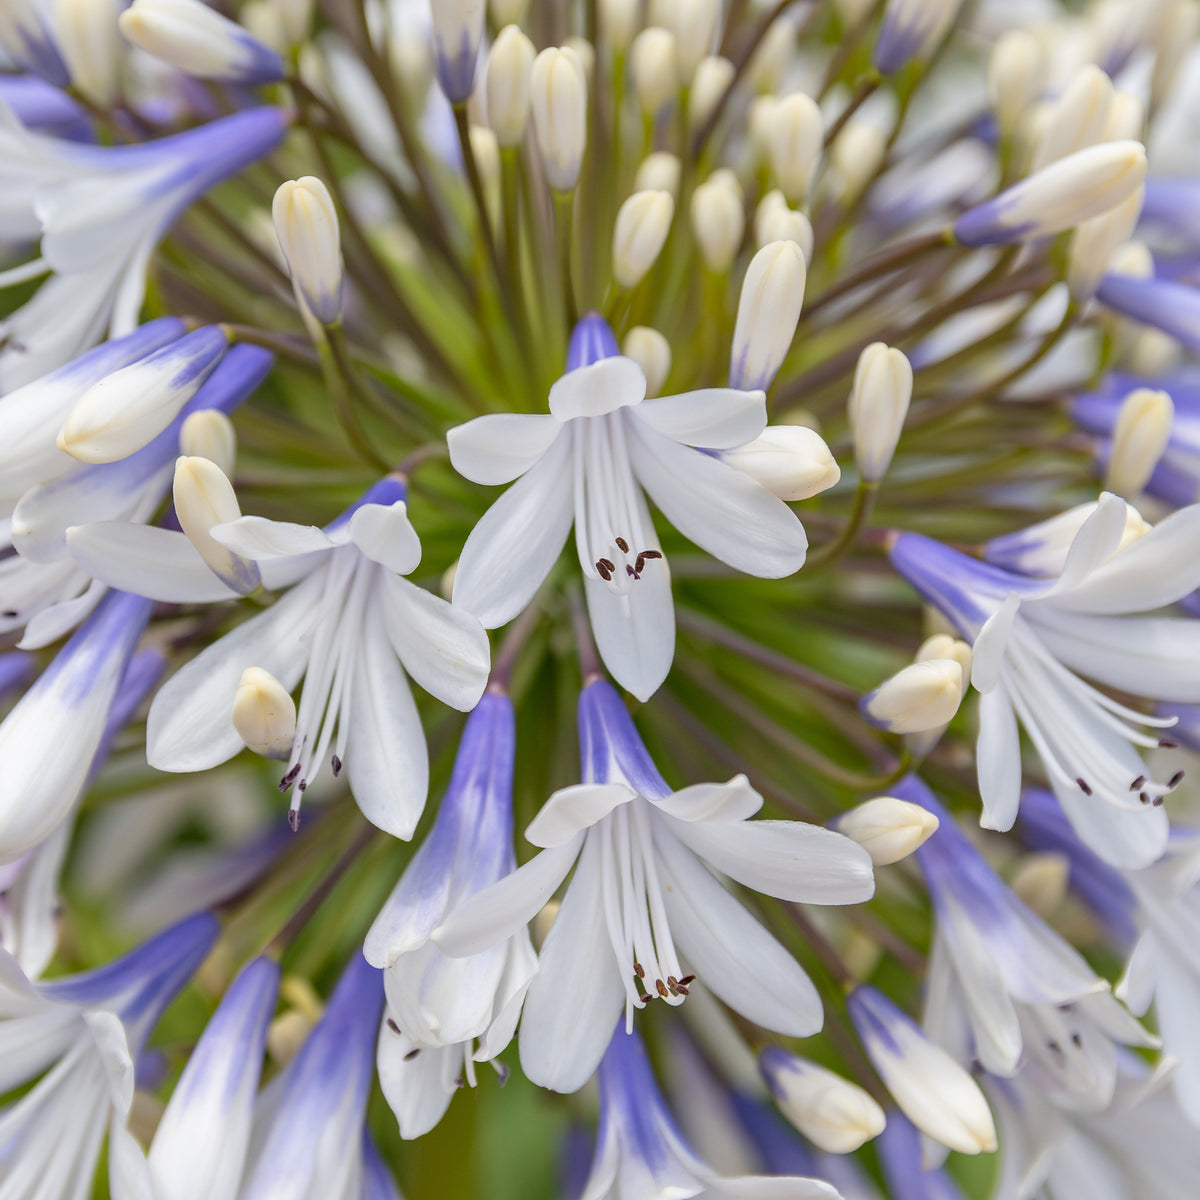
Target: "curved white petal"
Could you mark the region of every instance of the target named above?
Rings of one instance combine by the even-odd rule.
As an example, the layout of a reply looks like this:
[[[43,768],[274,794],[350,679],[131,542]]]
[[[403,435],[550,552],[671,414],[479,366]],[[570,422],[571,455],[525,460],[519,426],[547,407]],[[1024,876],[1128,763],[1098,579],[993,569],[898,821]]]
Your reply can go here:
[[[976,746],[977,775],[983,810],[980,824],[985,828],[1007,831],[1012,828],[1019,806],[1021,783],[1021,753],[1017,721],[1005,687],[998,687],[981,695],[979,710],[979,733]]]
[[[791,575],[803,565],[807,550],[807,538],[801,522],[787,505],[744,473],[709,455],[679,444],[635,421],[631,423],[630,452],[637,480],[669,521],[689,540],[736,569],[768,579]]]
[[[51,605],[33,616],[27,623],[23,634],[17,645],[19,649],[26,650],[40,649],[53,643],[80,624],[96,607],[107,592],[107,585],[94,579],[81,595]]]
[[[1008,595],[998,610],[986,620],[975,639],[972,649],[971,683],[980,693],[987,693],[995,687],[1004,661],[1004,656],[1020,604],[1020,597],[1014,592]]]
[[[1050,598],[1078,587],[1117,552],[1125,532],[1128,506],[1125,501],[1111,493],[1105,492],[1100,497],[1096,507],[1079,528],[1069,548],[1059,577],[1043,597]]]
[[[640,366],[631,359],[620,356],[610,356],[587,366],[569,372],[558,379],[549,391],[549,410],[558,421],[564,422],[573,418],[599,416],[630,405],[637,405],[643,401],[647,388],[646,378]]]
[[[765,394],[761,391],[743,391],[731,388],[712,388],[645,400],[634,411],[634,417],[671,440],[688,445],[716,449],[727,449],[744,445],[760,435],[767,425]]]
[[[708,1192],[716,1197],[727,1197],[731,1200],[842,1200],[841,1193],[831,1184],[818,1179],[795,1176],[749,1176],[723,1177],[711,1172],[696,1171],[697,1177],[707,1185]]]
[[[648,700],[666,679],[674,658],[675,626],[669,569],[665,559],[650,562],[640,578],[627,592],[619,594],[599,577],[585,579],[585,591],[590,623],[600,657],[618,684],[642,701]]]
[[[585,783],[566,787],[553,793],[525,830],[525,838],[534,846],[549,847],[562,845],[601,820],[619,806],[634,799],[638,793],[624,784],[591,784]]]
[[[489,508],[466,540],[454,578],[453,603],[476,615],[485,628],[495,628],[508,622],[525,608],[558,558],[573,521],[571,493],[570,438],[558,438],[544,457]]]
[[[420,540],[407,515],[407,505],[403,500],[390,505],[366,504],[354,511],[348,522],[348,537],[365,556],[401,576],[410,574],[419,564],[421,556]]]
[[[1114,989],[1114,995],[1136,1015],[1144,1016],[1153,1000],[1155,991],[1157,962],[1162,951],[1152,930],[1144,930],[1135,943],[1122,975]]]
[[[689,786],[660,799],[651,798],[650,802],[661,812],[685,822],[719,821],[723,822],[742,821],[756,814],[763,806],[763,798],[749,783],[745,775],[740,774],[724,783],[703,783]]]
[[[1134,810],[1119,808],[1096,797],[1085,796],[1078,788],[1055,785],[1053,791],[1076,833],[1086,846],[1111,865],[1130,870],[1140,869],[1157,861],[1167,849],[1169,826],[1164,806],[1147,806]]]
[[[438,1048],[416,1046],[409,1038],[395,1033],[386,1022],[381,1026],[376,1061],[381,1089],[398,1122],[401,1137],[407,1139],[417,1138],[430,1131],[440,1122],[454,1094],[454,1079],[463,1067],[462,1050],[457,1045]]]
[[[511,482],[528,471],[549,448],[564,428],[562,423],[551,415],[501,413],[482,416],[449,430],[446,437],[451,463],[459,474],[473,482],[485,485],[498,485]]]
[[[378,583],[382,590],[381,606],[388,639],[409,674],[423,688],[442,702],[461,711],[469,711],[477,704],[486,686],[490,665],[490,647],[487,633],[476,617],[399,576],[381,574]]]
[[[151,1181],[146,1157],[141,1147],[121,1119],[114,1114],[110,1123],[108,1153],[109,1189],[112,1200],[157,1200]]]
[[[247,558],[258,560],[300,555],[333,548],[339,543],[317,527],[270,520],[259,516],[244,516],[236,520],[216,525],[210,531],[212,537],[228,549]]]

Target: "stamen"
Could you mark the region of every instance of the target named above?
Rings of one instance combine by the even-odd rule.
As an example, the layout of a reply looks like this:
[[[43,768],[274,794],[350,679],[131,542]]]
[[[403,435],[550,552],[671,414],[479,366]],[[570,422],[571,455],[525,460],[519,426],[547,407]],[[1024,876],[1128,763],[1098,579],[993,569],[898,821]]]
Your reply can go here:
[[[1075,781],[1079,788],[1085,795],[1090,796],[1093,794],[1093,790],[1082,777],[1077,777]]]
[[[1144,786],[1147,781],[1147,777],[1143,774],[1134,779],[1130,785],[1129,789],[1132,793],[1138,791]]]
[[[416,1058],[421,1052],[421,1047],[415,1047],[404,1055],[404,1061],[410,1061]],[[458,1085],[461,1086],[461,1081]]]
[[[300,820],[300,815],[299,810],[294,808],[289,810],[288,817],[288,822],[293,833],[298,831]]]
[[[390,1016],[388,1016],[385,1023],[388,1029],[397,1035],[401,1034],[400,1028],[394,1019]]]
[[[615,539],[615,543],[620,550],[624,553],[629,553],[629,545],[623,537],[617,536]]]
[[[343,765],[342,760],[337,754],[333,754],[331,762],[333,777],[337,778],[340,774]]]
[[[1185,770],[1178,770],[1167,782],[1168,789],[1173,789],[1178,786],[1185,776]]]
[[[1179,743],[1165,738],[1160,738],[1157,745],[1161,748],[1171,749],[1178,748]]]

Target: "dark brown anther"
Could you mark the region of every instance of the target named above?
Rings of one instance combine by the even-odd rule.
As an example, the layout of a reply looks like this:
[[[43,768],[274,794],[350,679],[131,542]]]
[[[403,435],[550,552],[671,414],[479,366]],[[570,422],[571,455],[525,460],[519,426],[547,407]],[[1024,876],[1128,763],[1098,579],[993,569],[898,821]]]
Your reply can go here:
[[[649,1003],[653,998],[650,994],[646,993],[640,993],[639,996],[639,1001],[644,1004]]]
[[[305,779],[301,779],[297,785],[297,788],[301,793],[305,791],[308,785],[308,781]]]
[[[389,1030],[398,1035],[401,1033],[400,1028],[394,1019],[390,1016],[386,1018],[386,1024]]]
[[[1077,785],[1084,794],[1090,796],[1093,794],[1093,790],[1082,777],[1077,777],[1075,781]]]
[[[339,776],[342,769],[342,761],[338,755],[334,754],[331,761],[333,777],[337,778]]]
[[[595,565],[597,572],[605,582],[611,581],[613,572],[616,566],[608,560],[603,558],[598,560]]]
[[[662,559],[663,556],[661,552],[657,550],[649,549],[641,552],[641,557],[646,560],[658,559]]]
[[[288,771],[282,778],[278,786],[280,792],[286,791],[293,783],[299,774],[302,765],[298,763],[291,767]]]
[[[465,1087],[465,1083],[464,1079],[460,1075],[454,1079],[454,1084],[456,1088],[461,1089]]]
[[[678,985],[679,981],[675,976],[668,976],[667,981],[667,987],[673,991]]]
[[[416,1058],[421,1052],[421,1047],[415,1047],[404,1055],[404,1061],[410,1061]]]
[[[1157,745],[1161,748],[1171,749],[1178,748],[1178,742],[1164,738],[1160,738]]]
[[[690,985],[696,978],[695,974],[690,974],[683,977],[678,981],[680,985]]]
[[[1056,1056],[1062,1057],[1062,1047],[1056,1041],[1050,1040],[1046,1044],[1048,1050]]]
[[[666,984],[661,979],[655,980],[655,986],[659,996],[664,999],[668,997],[669,993]]]
[[[1152,802],[1152,806],[1157,807],[1162,806],[1164,799],[1163,795],[1158,795],[1153,798]]]
[[[640,979],[645,979],[645,969],[640,963],[635,961],[633,964],[633,969],[636,976]]]
[[[1148,793],[1143,790],[1139,795],[1139,799],[1141,803],[1145,805],[1150,803],[1150,797]]]
[[[615,538],[615,543],[622,553],[629,553],[629,546],[626,540],[622,537],[619,536]]]
[[[676,986],[675,990],[677,994],[685,997],[690,995],[690,989],[681,983]]]
[[[300,819],[299,811],[295,809],[291,809],[288,814],[288,823],[293,833],[297,832],[299,827]]]
[[[1083,1041],[1080,1033],[1076,1032],[1071,1035],[1071,1041],[1077,1048],[1082,1049],[1083,1047]]]
[[[1178,786],[1185,776],[1185,770],[1178,770],[1168,781],[1167,786],[1169,789],[1173,789]]]
[[[1147,780],[1146,775],[1140,775],[1133,780],[1129,788],[1129,791],[1134,792],[1138,791],[1143,787]]]

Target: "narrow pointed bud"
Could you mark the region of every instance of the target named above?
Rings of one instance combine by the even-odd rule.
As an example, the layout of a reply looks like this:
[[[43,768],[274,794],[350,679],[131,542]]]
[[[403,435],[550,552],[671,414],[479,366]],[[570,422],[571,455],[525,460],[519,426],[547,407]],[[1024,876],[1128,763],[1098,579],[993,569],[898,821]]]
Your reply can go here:
[[[81,461],[91,463],[114,462],[136,452],[165,430],[216,367],[228,346],[228,338],[218,327],[210,326],[195,330],[148,357],[112,373],[88,389],[75,404],[57,435],[57,447]]]
[[[1174,404],[1166,391],[1139,388],[1128,394],[1122,404],[1113,429],[1112,444],[1105,485],[1107,489],[1124,497],[1135,496],[1145,487],[1166,448],[1170,437],[1174,414]]]
[[[489,52],[485,72],[485,88],[488,123],[501,147],[518,146],[523,139],[530,113],[532,69],[536,54],[532,41],[513,23],[501,30]]]
[[[272,213],[277,237],[297,292],[317,321],[326,326],[336,323],[341,316],[343,272],[338,219],[331,197],[324,183],[316,177],[307,176],[281,184],[273,198]]]
[[[756,93],[767,94],[779,92],[790,69],[796,60],[797,40],[797,29],[791,20],[775,20],[766,31],[745,69],[745,81]]]
[[[641,5],[639,0],[598,0],[598,24],[601,37],[614,52],[623,53],[628,49],[638,29]]]
[[[613,276],[620,285],[627,288],[635,287],[654,264],[665,243],[674,213],[674,199],[668,191],[636,192],[622,204],[616,218],[613,239]]]
[[[1104,71],[1092,64],[1077,72],[1049,109],[1042,123],[1032,162],[1032,169],[1036,171],[1068,155],[1097,144],[1103,139],[1114,95],[1111,81]]]
[[[887,139],[883,131],[869,120],[858,118],[849,122],[833,145],[830,158],[831,167],[837,181],[839,202],[845,207],[855,202],[878,174],[887,152]]]
[[[741,195],[722,181],[711,179],[696,188],[691,201],[691,223],[701,254],[710,270],[722,274],[729,271],[740,247],[745,229],[745,217]]]
[[[280,55],[254,38],[243,28],[198,0],[135,0],[118,20],[120,33],[133,45],[190,75],[232,83],[262,84],[282,80],[285,70]]]
[[[537,55],[531,72],[531,97],[535,133],[548,181],[553,189],[563,193],[572,191],[578,180],[587,139],[587,85],[583,65],[576,53],[568,48],[547,48]]]
[[[630,47],[630,64],[635,94],[643,113],[652,117],[675,98],[677,92],[675,36],[669,31],[658,27],[651,27],[639,33]]]
[[[671,0],[656,7],[654,20],[669,30],[675,37],[675,61],[677,87],[684,87],[690,84],[702,59],[709,53],[715,40],[721,12],[721,0]]]
[[[118,95],[123,46],[117,23],[124,0],[54,0],[54,25],[58,47],[70,75],[72,84],[90,100],[104,107],[110,106]]]
[[[232,715],[234,728],[250,750],[265,757],[285,760],[292,751],[296,728],[296,708],[290,694],[272,674],[258,667],[249,667],[242,673],[235,694]]]
[[[711,56],[703,59],[697,67],[689,92],[687,115],[689,130],[695,131],[705,123],[728,90],[736,75],[736,68],[730,60],[719,56]]]
[[[478,53],[484,30],[485,18],[485,0],[435,0],[431,5],[437,78],[445,94],[452,104],[463,103],[468,100],[473,90]]]
[[[770,425],[752,442],[721,454],[722,459],[751,477],[781,499],[791,501],[807,499],[834,486],[840,479],[840,469],[823,438],[813,429],[800,425]]]
[[[760,1057],[760,1069],[780,1109],[791,1124],[821,1150],[834,1154],[850,1154],[883,1131],[886,1122],[883,1111],[865,1090],[822,1066],[773,1046],[763,1051]]]
[[[180,429],[180,454],[187,457],[197,456],[213,462],[227,477],[233,474],[236,458],[236,433],[231,419],[223,412],[217,409],[202,409],[189,415],[184,421]]]
[[[876,866],[888,865],[904,859],[918,848],[939,828],[938,817],[921,806],[894,797],[884,796],[865,801],[837,819],[835,829],[856,842],[866,850]]]
[[[806,197],[821,151],[823,136],[823,124],[820,110],[812,98],[803,93],[794,93],[778,101],[769,111],[763,130],[768,161],[781,190],[790,203],[798,203]]]
[[[878,71],[886,75],[894,73],[914,59],[927,58],[938,46],[957,15],[962,0],[889,0],[885,11],[883,23],[873,51],[873,62]]]
[[[847,997],[848,1012],[868,1055],[900,1109],[919,1130],[951,1149],[968,1155],[995,1151],[997,1144],[995,1125],[982,1093],[972,1077],[943,1050],[928,1040],[919,1027],[887,998],[870,986],[860,986]]]
[[[672,357],[670,345],[665,336],[657,330],[646,326],[635,326],[625,335],[621,349],[623,355],[634,360],[642,369],[647,379],[647,395],[653,397],[660,393],[670,372]]]
[[[759,203],[755,213],[754,222],[755,243],[760,247],[774,241],[794,241],[801,249],[807,262],[811,260],[814,244],[814,234],[811,222],[805,214],[789,207],[782,191],[775,189],[766,194]]]
[[[495,26],[499,28],[517,24],[524,20],[530,7],[530,0],[489,0],[488,9],[490,17]]]
[[[677,156],[667,151],[656,151],[647,156],[638,167],[635,177],[634,186],[636,191],[657,190],[669,192],[674,198],[678,198],[681,174],[681,161]]]
[[[758,251],[749,264],[742,287],[731,353],[730,386],[745,390],[766,389],[773,380],[790,348],[802,307],[806,277],[806,262],[800,247],[790,241],[771,242]]]
[[[1004,33],[994,45],[988,64],[988,92],[992,110],[1003,138],[1012,137],[1021,118],[1045,87],[1046,67],[1045,57],[1040,42],[1030,33],[1019,28]]]
[[[964,680],[961,664],[953,659],[932,659],[905,667],[863,698],[859,706],[867,719],[879,727],[894,733],[917,733],[947,724],[955,714],[963,696]]]
[[[231,483],[220,467],[208,458],[196,456],[177,459],[173,485],[173,497],[176,514],[181,528],[213,573],[234,591],[247,596],[261,586],[261,575],[256,563],[234,553],[215,540],[210,533],[214,526],[238,519],[242,515]]]
[[[890,465],[904,424],[912,394],[912,367],[903,353],[880,342],[868,346],[859,357],[848,408],[854,440],[856,459],[862,479],[873,484],[882,479]]]
[[[1125,200],[1107,212],[1080,225],[1072,237],[1069,251],[1067,280],[1071,298],[1081,304],[1094,294],[1118,249],[1125,243],[1136,225],[1142,209],[1145,188],[1138,188]]]
[[[1007,244],[1050,236],[1094,218],[1123,202],[1143,184],[1147,165],[1144,145],[1133,140],[1096,145],[1062,158],[960,216],[953,226],[954,238],[966,245]]]

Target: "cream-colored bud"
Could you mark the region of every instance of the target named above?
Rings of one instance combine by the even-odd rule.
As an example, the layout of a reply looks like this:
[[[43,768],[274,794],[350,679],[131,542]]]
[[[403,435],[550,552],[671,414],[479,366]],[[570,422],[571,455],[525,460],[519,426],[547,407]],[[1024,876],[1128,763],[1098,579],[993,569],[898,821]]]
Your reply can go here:
[[[180,429],[179,454],[188,457],[201,457],[214,463],[227,477],[233,474],[236,458],[236,433],[231,419],[221,410],[209,408],[191,413],[184,421]]]
[[[669,192],[661,191],[634,192],[622,205],[616,217],[613,239],[613,276],[620,285],[628,289],[637,285],[655,262],[665,243],[674,213],[674,200]]]
[[[1118,249],[1124,244],[1136,225],[1142,209],[1145,189],[1141,186],[1122,202],[1107,212],[1081,224],[1072,235],[1068,259],[1067,281],[1071,297],[1077,303],[1082,303],[1094,294]]]
[[[760,1066],[770,1089],[783,1114],[810,1142],[828,1154],[850,1154],[883,1131],[886,1122],[883,1110],[865,1090],[824,1067],[772,1046],[761,1055]]]
[[[1046,61],[1041,44],[1034,35],[1022,29],[1013,29],[1002,35],[994,45],[988,64],[988,91],[990,103],[1002,136],[1011,138],[1021,118],[1045,87]]]
[[[1177,368],[1181,363],[1183,352],[1181,344],[1168,334],[1150,327],[1132,330],[1128,354],[1129,369],[1132,373],[1152,378],[1161,376]]]
[[[914,852],[939,828],[939,820],[935,814],[919,805],[895,797],[885,796],[865,801],[837,819],[836,826],[838,831],[856,842],[866,850],[876,866],[888,865],[901,860]]]
[[[700,62],[710,51],[714,43],[721,11],[721,0],[668,0],[670,2],[657,5],[653,17],[656,23],[666,28],[675,36],[675,51],[676,81],[678,87],[685,87],[691,82]]]
[[[285,759],[291,754],[296,731],[296,707],[289,693],[275,677],[264,669],[252,666],[243,671],[236,690],[232,713],[232,722],[238,734],[249,749],[262,756],[277,759]]]
[[[497,137],[493,130],[484,126],[472,125],[469,131],[470,146],[480,178],[490,221],[495,227],[501,219],[501,170],[500,149]]]
[[[811,259],[814,245],[814,233],[810,219],[802,212],[789,208],[781,192],[776,190],[768,193],[760,203],[755,215],[755,241],[760,246],[772,241],[791,241],[799,246],[807,262]]]
[[[637,31],[640,17],[640,0],[598,0],[598,18],[599,32],[604,41],[616,52],[620,53],[628,49]]]
[[[1069,888],[1070,864],[1067,857],[1062,853],[1047,852],[1027,854],[1009,880],[1009,886],[1016,895],[1038,915],[1047,918],[1057,910],[1066,899]]]
[[[887,139],[883,131],[867,120],[855,118],[850,120],[833,144],[831,151],[831,164],[839,184],[839,200],[845,207],[857,200],[873,180],[882,166],[887,149]]]
[[[286,260],[296,290],[313,316],[323,325],[332,325],[340,318],[343,270],[338,220],[332,199],[324,183],[316,177],[306,176],[297,180],[285,182],[277,189],[272,206],[272,214],[280,247]]]
[[[1174,414],[1173,401],[1166,391],[1138,388],[1127,395],[1122,404],[1113,429],[1111,453],[1106,478],[1106,489],[1124,497],[1133,497],[1145,487],[1169,442]]]
[[[412,19],[411,13],[401,17],[394,13],[387,34],[387,55],[392,77],[403,96],[404,101],[418,114],[424,111],[435,74],[435,54],[433,42],[425,29]],[[301,63],[305,62],[305,52],[301,52]]]
[[[1139,139],[1143,137],[1145,122],[1145,105],[1137,95],[1126,91],[1117,91],[1113,95],[1101,140],[1108,141]]]
[[[863,699],[862,706],[864,713],[875,725],[894,733],[918,733],[946,725],[955,715],[963,695],[964,679],[960,663],[952,659],[932,659],[909,665],[891,677]]]
[[[772,22],[747,65],[745,75],[747,84],[757,93],[773,93],[779,90],[795,58],[797,44],[796,29],[792,21],[785,16]]]
[[[280,1068],[289,1064],[300,1050],[315,1025],[315,1021],[304,1013],[291,1009],[280,1014],[271,1021],[268,1027],[266,1042],[267,1051],[272,1061]]]
[[[1155,39],[1156,56],[1150,81],[1152,109],[1156,109],[1171,95],[1183,64],[1200,36],[1200,11],[1191,0],[1176,0],[1158,23]]]
[[[903,353],[882,343],[873,343],[859,355],[848,411],[854,439],[857,465],[863,480],[873,484],[882,479],[891,462],[904,424],[912,394],[912,367]]]
[[[574,35],[567,38],[564,44],[565,47],[575,51],[583,67],[585,78],[590,85],[594,71],[596,58],[595,49],[591,42],[581,35]]]
[[[73,85],[90,100],[103,107],[110,106],[119,93],[124,44],[118,29],[118,18],[125,0],[53,0],[53,25],[56,43]]]
[[[773,218],[776,213],[783,211],[789,211],[787,201],[780,189],[772,189],[764,194],[756,208],[754,220],[754,230],[756,242],[761,246],[771,239],[764,236],[767,223]]]
[[[478,51],[483,35],[486,15],[485,0],[436,0],[430,6],[432,18],[436,70],[439,82],[448,99],[455,104],[467,102],[473,90]]]
[[[692,228],[702,256],[709,269],[719,273],[727,272],[733,264],[744,234],[745,216],[740,195],[726,184],[710,180],[696,188],[693,193],[690,212]]]
[[[641,31],[633,41],[630,51],[630,66],[635,94],[644,113],[653,117],[677,95],[675,42],[674,34],[660,27],[651,27]]]
[[[530,0],[488,0],[488,8],[491,19],[496,27],[501,28],[506,26],[518,24],[526,18],[530,5]]]
[[[663,334],[657,330],[646,326],[635,326],[629,330],[622,342],[622,354],[638,363],[647,379],[647,395],[651,397],[659,394],[670,372],[672,355],[669,342]]]
[[[848,31],[856,30],[873,11],[876,5],[875,0],[834,0],[834,7],[838,12]]]
[[[727,167],[721,167],[716,169],[708,176],[707,183],[720,186],[728,190],[738,198],[739,202],[744,200],[744,190],[740,179],[735,171]]]
[[[535,133],[549,183],[557,192],[571,192],[577,183],[587,139],[587,86],[584,68],[577,54],[569,48],[547,48],[536,56],[531,75],[531,94]]]
[[[823,129],[821,112],[813,99],[803,93],[794,93],[776,102],[769,114],[764,132],[768,161],[782,191],[789,202],[800,202],[807,193],[822,149]]]
[[[1113,99],[1112,81],[1100,68],[1088,64],[1077,73],[1050,109],[1034,153],[1031,170],[1036,171],[1071,154],[1103,141]]]
[[[778,96],[770,95],[756,96],[751,102],[747,115],[746,126],[755,161],[770,166],[769,144],[771,131],[774,125],[774,111],[779,102]]]
[[[536,55],[533,43],[514,23],[501,30],[489,52],[485,72],[485,88],[488,122],[500,146],[507,147],[519,145],[524,135],[530,112],[532,68]]]
[[[914,657],[914,661],[921,662],[936,659],[952,659],[960,664],[964,681],[968,681],[971,675],[972,657],[972,648],[968,643],[952,635],[941,633],[932,635],[923,642]]]
[[[283,19],[277,8],[268,0],[248,0],[238,12],[238,20],[250,34],[265,45],[281,54],[286,54],[290,47]]]
[[[635,177],[634,185],[635,191],[655,190],[668,192],[677,199],[681,175],[681,162],[678,156],[666,151],[657,151],[650,154],[639,164]]]
[[[745,390],[766,389],[774,378],[789,350],[794,337],[802,305],[806,280],[806,262],[800,247],[790,241],[768,243],[754,255],[747,269],[741,292],[731,352],[730,386]]]
[[[307,40],[312,22],[315,0],[271,0],[272,5],[280,15],[289,45],[298,45]]]
[[[840,469],[823,438],[814,430],[805,425],[770,425],[753,441],[741,447],[721,453],[724,461],[744,472],[781,499],[791,501],[807,499],[834,486],[840,479]]]
[[[205,563],[219,579],[234,591],[247,596],[262,585],[261,573],[253,561],[232,552],[211,536],[214,526],[239,519],[241,513],[232,484],[219,466],[208,458],[197,456],[182,456],[177,459],[173,483],[173,502],[180,526]]]
[[[1154,276],[1154,264],[1153,257],[1148,247],[1140,241],[1130,241],[1119,247],[1114,253],[1108,264],[1107,273],[1146,279]]]
[[[728,59],[718,56],[711,56],[703,59],[697,67],[689,94],[687,115],[689,130],[696,130],[706,122],[731,85],[736,75],[736,67]]]

